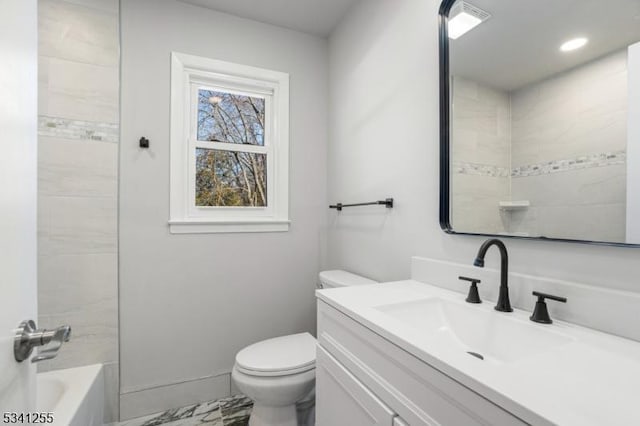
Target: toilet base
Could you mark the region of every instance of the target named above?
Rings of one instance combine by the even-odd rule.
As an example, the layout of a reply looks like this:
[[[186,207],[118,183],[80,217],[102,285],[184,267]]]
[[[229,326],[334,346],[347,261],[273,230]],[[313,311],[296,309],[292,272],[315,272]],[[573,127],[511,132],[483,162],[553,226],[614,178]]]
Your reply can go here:
[[[314,405],[315,367],[301,373],[279,376],[259,376],[249,375],[239,370],[235,365],[232,371],[232,378],[239,390],[248,397],[253,400],[254,404],[249,422],[249,426],[298,426],[297,413],[298,408],[305,412],[300,417],[309,417],[308,410]],[[302,419],[305,426],[314,424]]]
[[[267,406],[254,404],[249,421],[249,426],[298,426],[297,417],[296,405],[282,406]]]

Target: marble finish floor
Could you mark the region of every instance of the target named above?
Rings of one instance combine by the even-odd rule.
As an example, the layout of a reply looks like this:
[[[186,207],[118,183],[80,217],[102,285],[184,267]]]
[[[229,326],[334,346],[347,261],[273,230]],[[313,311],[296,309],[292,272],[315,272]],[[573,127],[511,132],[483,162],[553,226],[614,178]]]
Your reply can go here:
[[[196,426],[202,425],[207,426],[247,426],[252,407],[252,401],[243,395],[237,395],[231,397],[209,402],[187,406],[117,423],[110,426]]]

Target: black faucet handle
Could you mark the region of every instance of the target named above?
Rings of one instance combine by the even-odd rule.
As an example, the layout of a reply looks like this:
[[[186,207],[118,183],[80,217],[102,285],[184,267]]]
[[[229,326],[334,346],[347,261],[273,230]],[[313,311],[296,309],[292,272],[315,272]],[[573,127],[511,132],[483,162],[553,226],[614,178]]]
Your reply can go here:
[[[471,282],[471,286],[470,286],[468,295],[465,302],[477,304],[482,303],[481,298],[480,300],[477,284],[481,283],[480,279],[462,276],[458,276],[460,280]]]
[[[543,301],[546,299],[552,300],[564,303],[568,302],[566,301],[568,300],[564,297],[557,296],[545,293],[534,291],[531,294],[538,297],[538,301]]]
[[[566,298],[544,293],[533,291],[532,294],[538,298],[537,302],[536,302],[533,314],[531,315],[530,320],[536,322],[546,324],[550,324],[553,322],[550,318],[545,300],[548,299],[564,303],[568,302]]]

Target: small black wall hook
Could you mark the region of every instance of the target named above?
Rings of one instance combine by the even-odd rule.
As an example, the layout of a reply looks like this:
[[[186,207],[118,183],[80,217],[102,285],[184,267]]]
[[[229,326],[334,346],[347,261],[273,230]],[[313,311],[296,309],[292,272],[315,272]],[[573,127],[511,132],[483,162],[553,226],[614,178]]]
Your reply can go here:
[[[140,148],[149,148],[150,142],[147,138],[143,136],[143,137],[140,138],[139,143]]]

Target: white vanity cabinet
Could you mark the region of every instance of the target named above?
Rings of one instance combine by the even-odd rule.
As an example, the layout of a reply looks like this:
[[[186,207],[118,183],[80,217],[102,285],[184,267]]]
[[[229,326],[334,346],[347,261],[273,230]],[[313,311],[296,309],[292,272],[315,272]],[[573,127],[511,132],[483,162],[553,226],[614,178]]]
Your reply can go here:
[[[317,376],[317,426],[336,426],[340,425],[359,426],[381,425],[404,426],[462,426],[485,425],[499,426],[526,425],[523,421],[390,342],[323,301],[318,300],[318,351],[316,372]]]
[[[317,351],[316,386],[319,391],[316,400],[317,425],[369,425],[392,426],[395,413],[322,348],[318,347]]]

